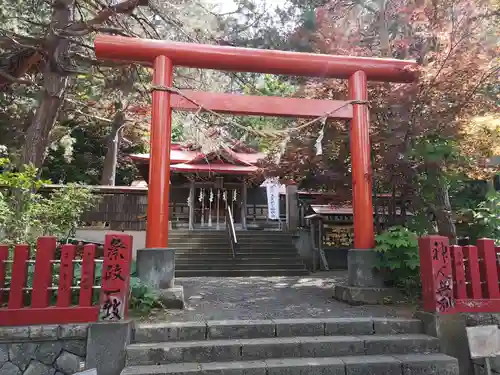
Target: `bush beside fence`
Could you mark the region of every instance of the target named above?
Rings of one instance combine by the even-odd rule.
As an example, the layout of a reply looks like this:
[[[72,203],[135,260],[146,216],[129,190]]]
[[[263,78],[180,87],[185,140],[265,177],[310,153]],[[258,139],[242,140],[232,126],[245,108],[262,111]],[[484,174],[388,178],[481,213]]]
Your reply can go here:
[[[76,259],[76,246],[71,244],[61,245],[59,260],[57,254],[58,246],[55,237],[40,237],[37,242],[37,247],[33,261],[28,245],[19,244],[11,248],[0,244],[0,326],[79,323],[94,322],[100,320],[114,321],[127,318],[132,256],[132,236],[120,234],[109,234],[105,236],[104,259],[95,259],[96,245],[92,244],[85,245],[81,259]]]

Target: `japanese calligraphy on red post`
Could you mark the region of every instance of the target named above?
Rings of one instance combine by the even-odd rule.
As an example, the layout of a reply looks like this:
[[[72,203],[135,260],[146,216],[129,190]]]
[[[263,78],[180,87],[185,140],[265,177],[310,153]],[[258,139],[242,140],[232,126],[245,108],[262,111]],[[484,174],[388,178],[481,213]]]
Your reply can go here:
[[[132,258],[132,237],[128,235],[116,234],[106,235],[102,276],[102,286],[100,300],[100,305],[99,320],[104,321],[118,321],[126,319],[128,308],[128,303],[130,274]]]
[[[442,313],[449,312],[455,307],[455,302],[454,300],[453,289],[452,262],[449,245],[440,239],[435,239],[432,244],[431,252],[432,250],[433,276],[434,280],[436,305],[437,311]]]

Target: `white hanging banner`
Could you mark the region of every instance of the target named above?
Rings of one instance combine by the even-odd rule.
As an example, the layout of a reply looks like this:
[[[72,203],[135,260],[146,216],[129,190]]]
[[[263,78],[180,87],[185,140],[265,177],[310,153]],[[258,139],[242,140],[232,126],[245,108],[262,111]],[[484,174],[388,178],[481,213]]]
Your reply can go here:
[[[268,179],[265,183],[266,188],[267,192],[268,212],[268,218],[272,220],[279,220],[280,215],[279,202],[280,184],[275,180]]]

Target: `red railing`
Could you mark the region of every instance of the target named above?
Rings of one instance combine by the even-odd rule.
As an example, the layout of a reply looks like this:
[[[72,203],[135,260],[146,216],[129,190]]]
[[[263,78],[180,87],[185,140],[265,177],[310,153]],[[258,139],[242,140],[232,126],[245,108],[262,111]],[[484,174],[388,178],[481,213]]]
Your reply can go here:
[[[77,323],[92,322],[100,320],[124,320],[127,314],[130,274],[132,258],[132,236],[120,234],[107,234],[105,240],[104,259],[95,259],[96,245],[90,244],[84,246],[82,255],[77,257],[75,245],[61,245],[60,259],[56,259],[57,244],[55,237],[42,237],[38,239],[36,252],[33,261],[28,245],[17,245],[12,248],[0,244],[0,326]],[[96,269],[102,268],[96,284]]]
[[[421,275],[424,309],[429,312],[450,313],[457,313],[500,312],[500,292],[499,288],[500,272],[498,257],[500,250],[499,246],[495,247],[494,241],[490,239],[478,239],[476,246],[449,246],[448,238],[441,236],[428,236],[419,239],[419,247],[421,270]]]

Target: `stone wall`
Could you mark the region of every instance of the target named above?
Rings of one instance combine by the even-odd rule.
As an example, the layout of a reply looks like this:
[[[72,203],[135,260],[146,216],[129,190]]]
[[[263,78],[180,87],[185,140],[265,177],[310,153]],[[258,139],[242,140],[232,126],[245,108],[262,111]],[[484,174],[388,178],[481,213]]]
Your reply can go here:
[[[85,365],[88,326],[83,324],[76,325],[56,325],[9,327],[0,327],[0,375],[71,375],[84,369]]]

